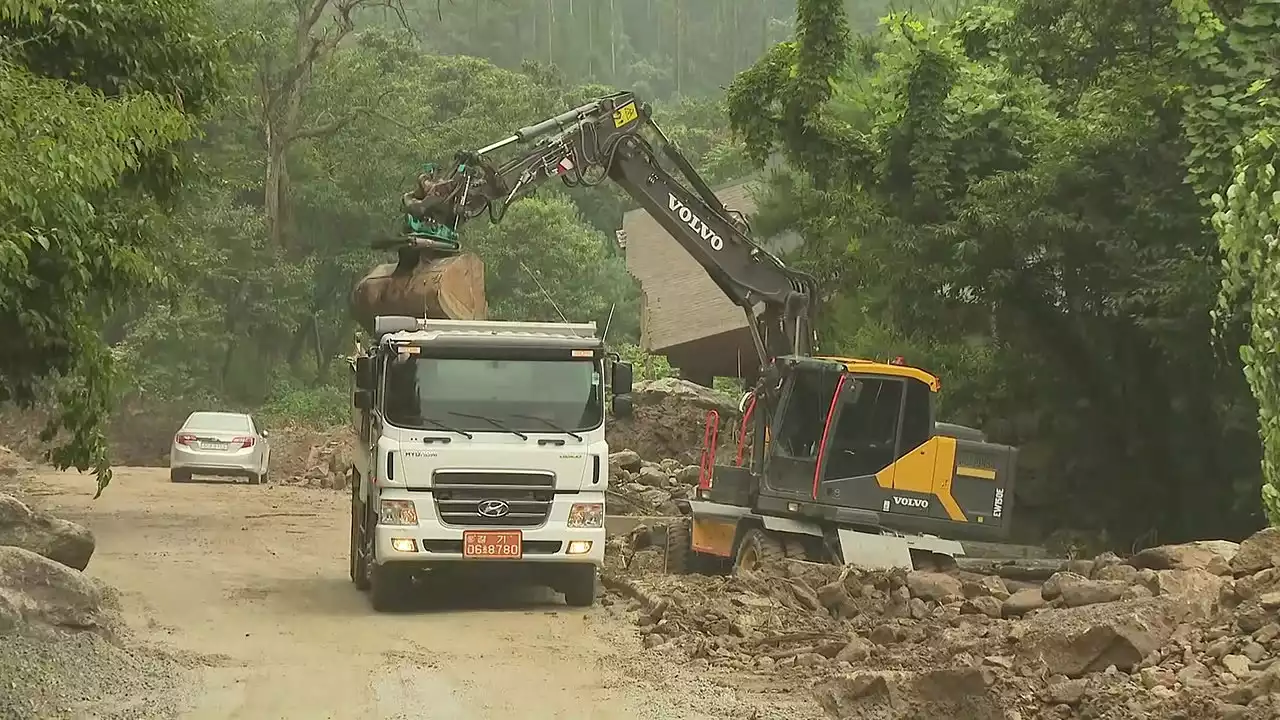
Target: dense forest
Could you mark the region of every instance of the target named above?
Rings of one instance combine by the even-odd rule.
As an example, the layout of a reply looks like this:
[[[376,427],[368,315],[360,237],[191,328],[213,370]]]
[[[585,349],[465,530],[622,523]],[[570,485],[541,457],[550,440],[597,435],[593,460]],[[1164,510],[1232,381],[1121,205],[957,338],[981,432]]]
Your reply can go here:
[[[823,282],[823,351],[907,358],[943,377],[944,415],[1021,447],[1018,501],[1033,533],[1078,531],[1111,546],[1238,535],[1280,518],[1280,184],[1275,170],[1280,122],[1280,5],[1262,0],[995,0],[930,4],[817,0],[406,0],[0,0],[0,403],[49,405],[65,439],[53,459],[109,477],[104,425],[116,406],[215,402],[316,424],[343,420],[348,403],[344,364],[355,328],[346,306],[351,283],[382,257],[369,243],[398,231],[397,200],[421,168],[615,88],[634,89],[653,101],[655,116],[709,180],[760,179],[757,234],[796,230],[805,243],[786,258]],[[486,260],[492,314],[498,318],[555,319],[558,306],[610,326],[610,339],[634,355],[639,325],[639,294],[613,238],[628,203],[620,192],[551,189],[514,206],[503,224],[470,226],[463,241]]]

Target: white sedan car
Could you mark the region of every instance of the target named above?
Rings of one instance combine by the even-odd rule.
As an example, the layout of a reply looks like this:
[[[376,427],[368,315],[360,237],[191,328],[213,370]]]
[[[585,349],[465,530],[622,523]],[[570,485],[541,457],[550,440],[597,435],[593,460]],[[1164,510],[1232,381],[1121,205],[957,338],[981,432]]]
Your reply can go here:
[[[258,429],[250,416],[242,413],[216,412],[193,412],[175,435],[171,448],[170,465],[171,482],[187,482],[194,475],[245,477],[252,484],[265,483],[269,469],[270,450],[266,432]]]

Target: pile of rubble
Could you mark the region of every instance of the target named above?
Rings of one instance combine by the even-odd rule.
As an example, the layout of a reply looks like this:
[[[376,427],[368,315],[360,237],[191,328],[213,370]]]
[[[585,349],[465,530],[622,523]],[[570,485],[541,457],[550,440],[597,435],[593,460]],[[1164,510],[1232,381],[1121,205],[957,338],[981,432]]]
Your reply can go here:
[[[628,602],[648,652],[668,654],[700,666],[712,665],[776,676],[810,687],[833,718],[943,718],[1010,720],[1021,718],[1276,718],[1280,710],[1280,528],[1262,531],[1242,543],[1209,542],[1150,549],[1125,560],[1110,554],[1045,570],[1043,581],[1009,565],[1000,575],[968,572],[872,572],[792,561],[765,571],[724,577],[662,575],[661,557],[643,529],[625,541],[626,568],[614,560],[604,579],[614,601]]]
[[[273,481],[288,485],[328,489],[344,490],[348,488],[349,470],[353,462],[356,440],[353,430],[347,426],[339,426],[326,430],[319,430],[297,427],[282,428],[272,433],[271,474]]]
[[[680,514],[676,504],[676,500],[692,498],[699,479],[700,469],[695,465],[683,465],[675,459],[666,459],[659,463],[642,460],[638,454],[630,449],[610,454],[609,461],[610,474],[608,496],[610,514],[646,516],[663,515],[671,516]]]

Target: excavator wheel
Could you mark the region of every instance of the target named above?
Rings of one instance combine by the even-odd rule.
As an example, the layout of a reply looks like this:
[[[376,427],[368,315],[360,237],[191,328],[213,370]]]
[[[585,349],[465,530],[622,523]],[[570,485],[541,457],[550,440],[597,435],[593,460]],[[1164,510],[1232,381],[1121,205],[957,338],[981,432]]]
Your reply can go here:
[[[738,547],[734,563],[734,573],[745,572],[754,572],[762,567],[780,562],[787,556],[782,541],[774,534],[759,528],[747,531]]]
[[[667,526],[667,535],[665,551],[665,571],[670,574],[682,575],[691,573],[690,561],[694,555],[691,546],[691,520],[686,518],[675,521]]]
[[[786,538],[782,541],[786,558],[803,561],[811,561],[810,553],[803,542],[797,538]]]
[[[692,519],[685,518],[667,525],[667,539],[665,549],[665,561],[666,573],[675,574],[724,575],[728,569],[726,559],[700,553],[693,550],[691,542],[692,531],[691,529]]]

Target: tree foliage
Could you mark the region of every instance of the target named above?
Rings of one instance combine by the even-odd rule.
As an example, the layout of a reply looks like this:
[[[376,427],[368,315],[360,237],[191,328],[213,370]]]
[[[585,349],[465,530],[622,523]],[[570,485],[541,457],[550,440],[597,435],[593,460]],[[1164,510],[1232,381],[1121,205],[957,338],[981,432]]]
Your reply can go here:
[[[1244,389],[1238,363],[1216,354],[1209,336],[1220,276],[1218,243],[1188,176],[1226,179],[1230,171],[1206,169],[1208,157],[1224,158],[1220,140],[1203,147],[1194,133],[1195,73],[1177,15],[1163,3],[1145,1],[1019,0],[981,4],[944,20],[907,13],[890,14],[875,37],[847,38],[841,2],[799,0],[796,41],[779,45],[735,81],[729,93],[731,119],[757,159],[781,151],[798,172],[773,183],[784,218],[808,238],[803,258],[834,286],[834,306],[850,309],[827,328],[836,346],[876,325],[891,329],[896,348],[918,343],[920,359],[941,370],[971,403],[964,412],[1023,448],[1020,506],[1046,526],[1092,527],[1120,538],[1238,534],[1256,522],[1257,452],[1246,418],[1256,409]]]
[[[1174,5],[1181,21],[1180,48],[1189,59],[1194,83],[1185,100],[1184,128],[1191,147],[1188,156],[1189,179],[1215,210],[1212,220],[1220,245],[1223,276],[1218,306],[1219,330],[1244,321],[1248,335],[1239,347],[1240,361],[1258,407],[1259,432],[1263,447],[1263,505],[1272,524],[1280,524],[1280,239],[1280,184],[1275,176],[1280,165],[1280,90],[1275,83],[1280,74],[1280,6],[1274,3],[1248,2],[1218,9],[1201,0],[1178,0]]]
[[[164,276],[154,262],[156,204],[174,193],[180,170],[175,148],[195,134],[199,117],[219,91],[217,44],[209,38],[202,5],[155,0],[130,6],[66,0],[5,0],[0,6],[0,175],[0,328],[6,339],[0,355],[0,402],[35,403],[45,380],[56,377],[60,410],[44,432],[49,439],[65,428],[71,437],[52,453],[57,465],[97,470],[100,490],[111,480],[101,425],[110,408],[111,357],[98,332],[120,300]]]

